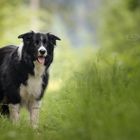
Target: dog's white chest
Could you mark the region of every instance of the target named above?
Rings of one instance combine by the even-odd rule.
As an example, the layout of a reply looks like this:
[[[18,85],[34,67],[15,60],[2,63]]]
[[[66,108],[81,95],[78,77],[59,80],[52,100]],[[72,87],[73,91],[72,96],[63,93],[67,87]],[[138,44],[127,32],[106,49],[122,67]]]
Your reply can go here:
[[[22,103],[27,105],[28,104],[38,98],[39,98],[40,94],[41,94],[42,86],[42,76],[44,72],[45,68],[43,65],[37,64],[37,61],[35,64],[35,68],[34,70],[35,74],[34,76],[30,75],[28,77],[27,84],[26,86],[22,84],[20,87],[20,91],[21,101]]]

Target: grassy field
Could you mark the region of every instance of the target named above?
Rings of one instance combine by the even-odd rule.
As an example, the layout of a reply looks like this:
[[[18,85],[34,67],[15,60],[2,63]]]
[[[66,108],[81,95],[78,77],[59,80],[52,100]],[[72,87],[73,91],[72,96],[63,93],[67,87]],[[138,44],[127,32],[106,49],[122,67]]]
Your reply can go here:
[[[118,64],[116,61],[110,63],[104,62],[106,61],[96,59],[93,63],[93,61],[82,62],[80,70],[76,70],[68,80],[64,81],[65,85],[61,88],[55,91],[49,89],[42,103],[42,108],[40,112],[40,124],[38,130],[33,130],[28,124],[27,114],[23,111],[22,111],[20,123],[17,125],[12,125],[7,119],[3,118],[0,119],[0,140],[10,140],[14,139],[25,140],[32,140],[30,139],[39,140],[101,140],[140,140],[140,130],[139,126],[140,112],[139,110],[140,106],[140,95],[139,93],[140,89],[139,85],[140,77],[134,73],[131,72],[129,67]]]

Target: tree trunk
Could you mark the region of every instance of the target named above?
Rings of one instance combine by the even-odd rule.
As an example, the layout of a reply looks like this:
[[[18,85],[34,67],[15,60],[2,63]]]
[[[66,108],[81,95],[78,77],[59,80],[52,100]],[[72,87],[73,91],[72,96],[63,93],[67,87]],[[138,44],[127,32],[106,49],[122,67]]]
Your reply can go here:
[[[31,15],[32,13],[31,18],[31,27],[32,29],[30,30],[38,30],[39,28],[39,20],[38,15],[40,4],[40,0],[30,0],[30,3]]]

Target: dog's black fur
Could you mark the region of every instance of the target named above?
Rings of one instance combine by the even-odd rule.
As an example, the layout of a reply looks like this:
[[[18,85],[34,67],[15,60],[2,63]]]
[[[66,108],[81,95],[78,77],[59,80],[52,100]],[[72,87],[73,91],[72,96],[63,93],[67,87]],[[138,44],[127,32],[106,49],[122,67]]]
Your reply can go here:
[[[19,104],[21,103],[20,90],[20,85],[29,86],[27,82],[29,77],[29,75],[34,76],[35,74],[34,68],[35,68],[34,62],[37,61],[38,57],[38,48],[42,45],[46,48],[47,52],[47,54],[45,57],[45,61],[42,66],[45,66],[45,70],[42,76],[42,86],[41,93],[39,93],[39,96],[34,100],[39,100],[43,97],[44,91],[48,84],[49,75],[48,73],[48,69],[51,64],[53,61],[53,55],[54,47],[56,44],[56,40],[60,40],[58,37],[52,34],[48,33],[47,34],[37,33],[36,33],[32,31],[18,36],[18,38],[19,38],[23,39],[23,45],[22,50],[23,51],[19,52],[19,47],[17,46],[11,45],[4,47],[0,49],[0,94],[1,110],[1,114],[8,114],[9,110],[8,105],[11,104]]]

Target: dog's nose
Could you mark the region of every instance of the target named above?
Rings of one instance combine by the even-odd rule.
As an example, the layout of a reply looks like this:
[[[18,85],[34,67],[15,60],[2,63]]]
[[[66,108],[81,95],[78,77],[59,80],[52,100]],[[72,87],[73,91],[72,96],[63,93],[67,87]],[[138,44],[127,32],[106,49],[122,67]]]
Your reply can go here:
[[[47,50],[42,49],[38,51],[41,53],[39,54],[44,55],[46,51]]]

